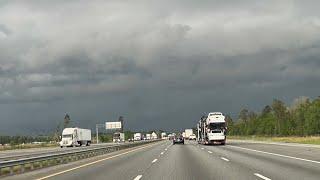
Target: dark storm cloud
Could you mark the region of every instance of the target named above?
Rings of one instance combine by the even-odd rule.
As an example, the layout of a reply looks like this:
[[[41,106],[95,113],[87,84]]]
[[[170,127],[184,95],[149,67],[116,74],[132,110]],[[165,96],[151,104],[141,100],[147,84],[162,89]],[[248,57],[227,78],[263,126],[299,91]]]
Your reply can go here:
[[[178,1],[27,1],[7,1],[0,4],[0,94],[1,132],[6,133],[42,133],[52,131],[67,111],[70,114],[75,125],[92,128],[98,123],[114,120],[123,115],[126,119],[126,128],[134,130],[161,129],[174,130],[194,126],[197,120],[204,112],[219,111],[235,116],[242,106],[258,111],[265,105],[271,102],[273,98],[279,98],[289,103],[296,97],[301,96],[317,97],[320,86],[316,81],[320,78],[319,64],[320,36],[320,15],[316,1],[301,2],[297,1],[204,1],[200,3],[195,1]],[[15,132],[6,132],[13,127],[18,127]]]

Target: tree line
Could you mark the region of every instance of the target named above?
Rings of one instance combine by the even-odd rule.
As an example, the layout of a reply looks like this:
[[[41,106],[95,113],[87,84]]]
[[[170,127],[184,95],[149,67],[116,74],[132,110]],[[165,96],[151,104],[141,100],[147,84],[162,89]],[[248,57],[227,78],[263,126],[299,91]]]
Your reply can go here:
[[[264,107],[261,112],[257,112],[251,111],[245,108],[240,111],[238,117],[238,121],[233,121],[231,117],[227,115],[226,119],[228,126],[228,131],[229,135],[251,135],[274,136],[301,136],[320,135],[320,97],[313,100],[305,97],[301,97],[294,100],[293,104],[291,106],[287,106],[283,101],[276,99],[273,100],[272,104]]]

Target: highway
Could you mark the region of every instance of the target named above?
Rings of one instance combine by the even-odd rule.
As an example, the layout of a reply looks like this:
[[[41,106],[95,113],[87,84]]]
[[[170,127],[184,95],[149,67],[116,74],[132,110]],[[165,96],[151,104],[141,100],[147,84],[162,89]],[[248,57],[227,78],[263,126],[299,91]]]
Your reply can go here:
[[[18,159],[28,157],[34,157],[42,155],[50,154],[54,153],[58,153],[67,152],[76,151],[98,147],[105,146],[111,146],[117,144],[115,143],[102,143],[98,144],[91,144],[90,146],[74,147],[63,147],[65,148],[56,147],[36,148],[24,149],[8,150],[4,151],[0,151],[0,162],[10,160]]]
[[[70,163],[42,169],[19,175],[11,176],[4,178],[9,180],[30,179],[60,179],[64,180],[89,179],[96,180],[104,179],[126,180],[130,179],[135,180],[144,179],[159,180],[180,180],[217,179],[235,179],[239,180],[261,179],[265,180],[274,179],[288,179],[292,180],[297,179],[320,180],[320,148],[316,146],[281,144],[273,144],[257,143],[238,141],[230,141],[224,146],[217,145],[211,146],[200,145],[193,141],[186,141],[186,145],[172,145],[171,141],[161,141],[154,143],[140,146]]]

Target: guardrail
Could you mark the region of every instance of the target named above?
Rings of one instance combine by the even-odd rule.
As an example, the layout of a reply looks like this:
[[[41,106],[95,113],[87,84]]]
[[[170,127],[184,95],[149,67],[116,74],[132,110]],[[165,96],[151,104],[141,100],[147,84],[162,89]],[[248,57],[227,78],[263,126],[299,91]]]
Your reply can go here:
[[[82,159],[105,154],[141,145],[154,142],[161,141],[159,140],[154,140],[152,141],[144,141],[132,143],[115,145],[114,146],[100,147],[95,148],[69,152],[65,152],[45,155],[14,160],[5,161],[0,163],[0,176],[8,175],[12,175],[22,173],[33,170],[56,165],[60,164],[64,164]]]

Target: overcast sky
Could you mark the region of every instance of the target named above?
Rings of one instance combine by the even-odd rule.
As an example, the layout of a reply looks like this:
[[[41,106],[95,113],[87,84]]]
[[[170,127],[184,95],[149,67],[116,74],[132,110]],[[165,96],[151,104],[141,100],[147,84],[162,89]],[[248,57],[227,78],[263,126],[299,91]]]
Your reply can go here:
[[[320,95],[320,20],[319,1],[221,1],[167,0],[149,1],[132,0],[84,1],[18,1],[0,1],[0,134],[40,134],[53,131],[59,122],[63,120],[65,113],[69,113],[74,125],[85,128],[94,128],[96,123],[117,120],[120,115],[124,116],[126,129],[137,130],[162,129],[167,130],[181,130],[187,127],[193,127],[204,112],[219,111],[236,117],[242,106],[255,111],[260,111],[264,106],[271,103],[274,98],[278,98],[289,104],[297,97],[304,96],[314,98]]]

